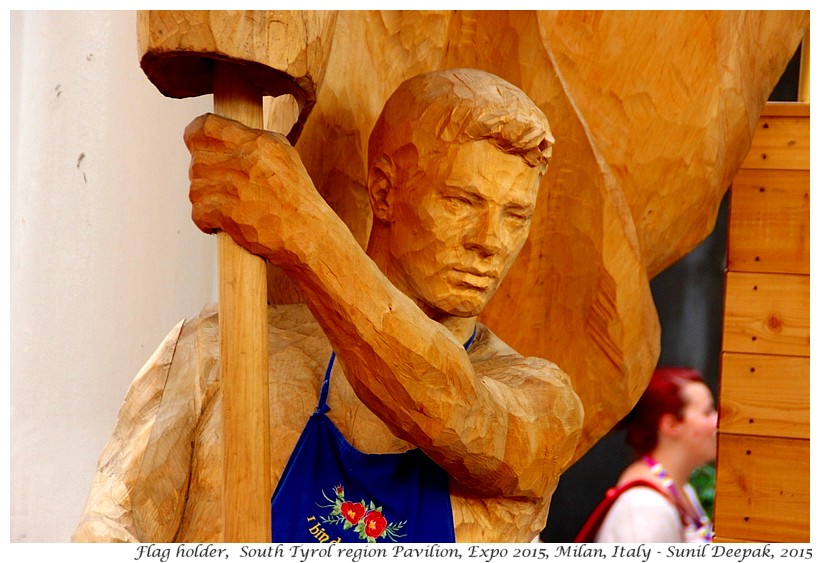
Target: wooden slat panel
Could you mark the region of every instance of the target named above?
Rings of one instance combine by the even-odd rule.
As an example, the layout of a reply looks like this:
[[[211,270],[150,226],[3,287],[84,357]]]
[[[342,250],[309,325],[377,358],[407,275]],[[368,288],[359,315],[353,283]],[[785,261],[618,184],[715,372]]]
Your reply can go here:
[[[761,118],[775,116],[810,117],[810,103],[806,102],[767,102],[764,107],[761,113]]]
[[[810,438],[810,366],[808,357],[778,356],[768,356],[753,354],[724,353],[722,357],[719,410],[719,431],[729,433],[777,437]]]
[[[726,293],[724,317],[723,350],[730,352],[741,352],[763,354],[809,356],[809,316],[810,276],[804,275],[745,273],[737,272],[728,272],[726,278]]]
[[[808,440],[742,436],[730,434],[720,434],[718,441],[718,459],[714,513],[716,532],[719,536],[759,541],[804,542],[809,540],[810,522],[810,453]]]
[[[810,220],[809,171],[767,170],[741,170],[736,176],[731,189],[731,211],[729,221],[728,269],[735,271],[808,274],[810,259]]]
[[[750,150],[740,168],[787,169],[808,170],[810,161],[809,138],[809,118],[793,117],[776,117],[762,116],[758,122]]]

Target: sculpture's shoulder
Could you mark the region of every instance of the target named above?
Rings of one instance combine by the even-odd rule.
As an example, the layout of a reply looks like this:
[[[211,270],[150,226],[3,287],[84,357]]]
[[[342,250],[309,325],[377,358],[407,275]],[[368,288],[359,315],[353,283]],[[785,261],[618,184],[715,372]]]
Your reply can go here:
[[[133,400],[125,400],[136,411],[156,418],[155,422],[160,428],[177,426],[184,420],[184,426],[195,424],[203,409],[217,391],[219,378],[219,325],[216,305],[206,305],[196,316],[183,320],[174,327],[151,358],[146,363],[132,385],[128,395],[134,395]],[[155,408],[149,410],[148,403],[156,403]],[[153,399],[148,401],[148,390]]]
[[[218,350],[218,325],[214,308],[206,308],[195,317],[183,320],[175,324],[134,378],[121,405],[113,433],[100,458],[93,485],[80,521],[73,537],[73,541],[172,541],[183,515],[185,494],[189,479],[189,465],[196,440],[196,429],[210,390],[209,383],[219,370],[215,369]]]
[[[218,359],[218,324],[214,307],[208,306],[195,317],[182,320],[173,326],[133,379],[120,410],[118,421],[128,423],[121,425],[128,430],[139,425],[153,424],[159,410],[181,404],[186,412],[198,412],[199,401],[190,401],[192,388],[203,389],[214,376],[214,368]]]
[[[214,392],[213,388],[219,379],[219,336],[218,307],[214,304],[208,304],[196,316],[185,320],[178,338],[171,371],[173,380],[186,387],[193,386],[196,390],[193,401],[200,407],[202,401]]]
[[[315,355],[323,356],[329,353],[329,346],[319,325],[305,304],[268,305],[268,348],[272,362],[279,363],[281,356],[296,355],[303,358]],[[174,362],[180,368],[186,367],[195,370],[200,376],[204,385],[218,383],[220,378],[218,366],[220,361],[218,305],[214,304],[206,305],[195,317],[186,320],[179,334]]]
[[[293,304],[277,304],[268,306],[268,319],[269,335],[277,340],[276,348],[294,345],[301,346],[303,340],[313,340],[317,338],[322,338],[322,330],[309,309],[303,302]]]
[[[457,524],[457,540],[468,542],[530,541],[542,528],[558,478],[575,450],[583,424],[583,408],[569,377],[558,365],[547,359],[522,355],[502,340],[484,325],[478,324],[475,344],[468,350],[476,375],[502,409],[503,414],[495,420],[495,424],[506,424],[511,434],[507,447],[511,458],[517,456],[521,466],[520,481],[543,483],[545,493],[541,497],[507,496],[481,498],[469,493],[455,493],[453,506]],[[527,449],[534,444],[540,444],[533,449]]]
[[[578,395],[573,388],[570,377],[552,361],[541,358],[522,355],[510,347],[483,325],[479,325],[479,330],[476,349],[470,353],[475,371],[485,385],[493,390],[494,395],[503,402],[511,418],[526,421],[537,419],[543,431],[548,427],[555,430],[553,444],[566,454],[571,454],[577,442],[584,419],[584,408]]]
[[[268,337],[269,366],[272,382],[283,378],[291,385],[302,379],[309,382],[310,386],[321,384],[321,377],[329,359],[332,349],[323,331],[306,305],[298,302],[298,304],[270,305],[268,309]]]
[[[219,329],[218,308],[216,304],[208,304],[194,317],[185,320],[179,337],[179,343],[188,346],[196,346],[200,355],[218,357],[219,333]]]
[[[502,380],[509,384],[522,384],[534,379],[539,381],[546,380],[552,381],[556,384],[572,389],[571,379],[558,365],[547,359],[531,356],[524,356],[503,341],[487,327],[481,323],[477,323],[477,335],[475,343],[470,352],[471,359],[478,375]]]

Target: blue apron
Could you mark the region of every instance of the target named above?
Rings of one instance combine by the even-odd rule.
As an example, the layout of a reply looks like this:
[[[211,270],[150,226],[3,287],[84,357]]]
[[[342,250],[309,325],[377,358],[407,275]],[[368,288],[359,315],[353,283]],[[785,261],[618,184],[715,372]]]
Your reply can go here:
[[[368,454],[355,449],[340,432],[326,414],[329,409],[327,399],[334,357],[333,353],[327,367],[317,409],[310,417],[285,468],[271,499],[272,541],[285,543],[306,542],[368,542],[387,541],[411,543],[451,543],[455,541],[448,475],[418,448],[400,453]],[[465,345],[466,349],[475,337],[475,332]]]

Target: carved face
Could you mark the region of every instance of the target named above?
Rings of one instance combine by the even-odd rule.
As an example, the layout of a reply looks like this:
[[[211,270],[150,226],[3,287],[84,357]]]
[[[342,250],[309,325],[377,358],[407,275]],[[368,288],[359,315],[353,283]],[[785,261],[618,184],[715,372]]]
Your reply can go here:
[[[477,315],[495,292],[525,243],[534,211],[540,179],[538,170],[527,165],[520,157],[504,153],[487,141],[478,141],[455,145],[448,154],[431,157],[392,192],[389,251],[393,281],[434,318],[440,313],[468,318]]]

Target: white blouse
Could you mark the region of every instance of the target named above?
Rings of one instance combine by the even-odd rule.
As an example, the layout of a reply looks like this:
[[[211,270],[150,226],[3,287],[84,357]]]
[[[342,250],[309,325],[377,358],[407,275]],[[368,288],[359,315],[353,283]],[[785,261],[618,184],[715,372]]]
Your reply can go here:
[[[620,495],[608,512],[596,535],[596,543],[702,543],[706,541],[695,524],[690,523],[684,527],[678,510],[663,494],[649,487],[640,486],[629,489]],[[694,506],[702,512],[702,508],[692,487],[687,484],[682,488]]]

